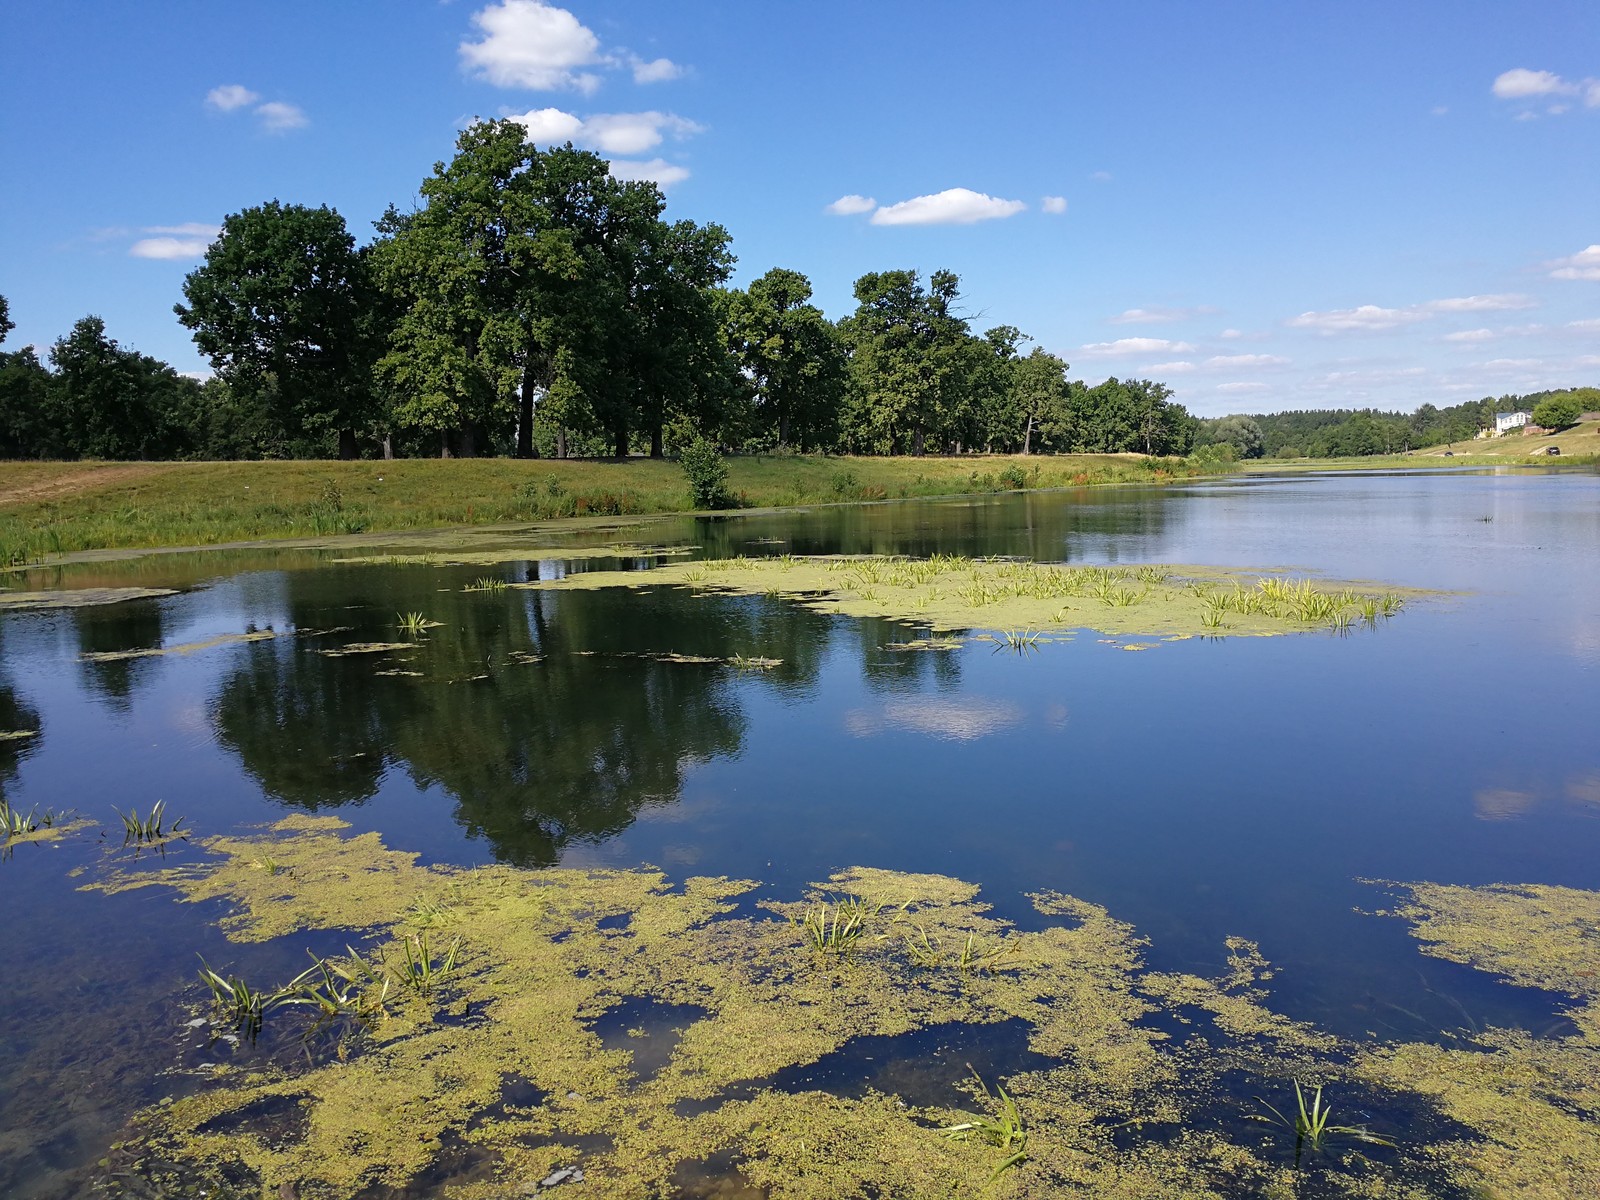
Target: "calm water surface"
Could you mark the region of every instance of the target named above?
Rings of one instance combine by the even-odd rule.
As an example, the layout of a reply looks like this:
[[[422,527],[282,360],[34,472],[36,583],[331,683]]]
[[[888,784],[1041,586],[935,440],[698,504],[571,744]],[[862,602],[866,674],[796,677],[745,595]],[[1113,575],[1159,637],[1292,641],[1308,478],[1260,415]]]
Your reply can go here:
[[[1384,903],[1371,879],[1600,885],[1600,477],[1590,472],[1248,478],[1191,485],[831,508],[781,515],[653,524],[618,536],[695,545],[704,556],[779,553],[998,554],[1083,563],[1193,563],[1292,569],[1443,590],[1374,630],[1261,639],[1192,639],[1133,654],[1089,632],[1021,657],[975,642],[954,653],[893,653],[904,626],[818,615],[771,598],[698,597],[682,591],[462,593],[478,575],[520,580],[616,562],[515,562],[489,568],[278,563],[269,555],[156,560],[69,572],[66,583],[182,584],[182,594],[97,608],[0,615],[0,729],[37,729],[36,738],[0,742],[0,791],[13,805],[72,808],[101,822],[161,799],[202,835],[254,825],[297,810],[333,813],[433,862],[659,866],[671,874],[733,874],[792,891],[851,864],[951,874],[978,884],[1005,915],[1035,925],[1022,893],[1050,888],[1102,904],[1149,936],[1152,967],[1217,972],[1228,934],[1255,939],[1276,967],[1273,1007],[1346,1036],[1421,1039],[1473,1022],[1551,1029],[1555,999],[1419,954],[1402,924],[1361,914]],[[279,972],[303,965],[304,945],[230,946],[213,928],[218,911],[147,890],[113,898],[78,891],[74,868],[94,870],[120,833],[21,848],[0,863],[9,977],[0,1052],[0,1195],[75,1196],[131,1112],[163,1096],[182,996],[194,1001],[193,956]],[[177,645],[249,629],[348,630],[333,640],[393,640],[395,613],[415,610],[446,623],[406,663],[422,676],[377,675],[370,657],[326,658],[309,635],[102,664],[84,653]],[[667,652],[782,659],[760,674],[629,656]]]

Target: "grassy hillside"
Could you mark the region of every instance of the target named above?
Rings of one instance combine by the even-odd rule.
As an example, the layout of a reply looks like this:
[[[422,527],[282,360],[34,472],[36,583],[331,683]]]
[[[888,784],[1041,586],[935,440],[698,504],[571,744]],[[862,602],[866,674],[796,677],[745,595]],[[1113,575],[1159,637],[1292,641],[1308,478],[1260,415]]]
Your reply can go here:
[[[691,508],[688,486],[676,462],[474,459],[349,462],[319,461],[191,463],[0,463],[0,565],[37,560],[53,554],[99,548],[211,545],[235,541],[551,519],[576,516],[676,512]],[[745,507],[764,507],[1162,479],[1198,471],[1180,462],[1116,454],[1053,457],[865,458],[783,456],[729,459],[729,485]]]
[[[1517,432],[1494,438],[1474,439],[1433,447],[1415,453],[1417,457],[1441,457],[1448,451],[1458,455],[1487,456],[1519,459],[1543,455],[1546,448],[1552,445],[1558,446],[1563,457],[1600,455],[1600,421],[1586,421],[1560,433],[1526,437]]]

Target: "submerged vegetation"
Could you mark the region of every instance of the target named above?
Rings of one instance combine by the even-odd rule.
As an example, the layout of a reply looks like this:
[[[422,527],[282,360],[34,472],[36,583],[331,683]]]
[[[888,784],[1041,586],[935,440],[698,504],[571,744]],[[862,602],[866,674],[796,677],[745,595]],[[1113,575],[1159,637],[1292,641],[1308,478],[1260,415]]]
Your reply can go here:
[[[236,941],[294,940],[317,931],[359,930],[367,942],[267,993],[207,967],[203,975],[222,1014],[248,1027],[279,1007],[327,1020],[360,1013],[359,1035],[330,1047],[309,1040],[294,1060],[257,1055],[199,1074],[136,1122],[124,1158],[182,1164],[188,1177],[315,1200],[411,1186],[446,1156],[458,1200],[490,1200],[582,1163],[585,1195],[619,1197],[669,1192],[679,1169],[731,1161],[740,1183],[779,1200],[872,1196],[1230,1197],[1302,1195],[1418,1200],[1445,1191],[1552,1199],[1585,1193],[1600,1164],[1600,1138],[1581,1116],[1596,1101],[1597,989],[1579,961],[1593,961],[1597,895],[1556,890],[1411,887],[1399,909],[1431,950],[1533,983],[1582,992],[1572,1037],[1539,1042],[1510,1030],[1485,1030],[1470,1049],[1427,1044],[1350,1044],[1283,1017],[1267,1006],[1272,968],[1251,942],[1229,939],[1226,970],[1213,979],[1149,969],[1138,933],[1097,906],[1056,892],[1034,895],[1032,932],[997,917],[972,886],[950,877],[853,868],[798,896],[766,896],[755,882],[694,876],[674,885],[655,871],[429,867],[330,817],[295,816],[256,836],[209,839],[206,868],[115,868],[95,889],[173,888],[192,901],[227,900],[226,933]],[[1003,1070],[974,1055],[965,1076],[929,1060],[916,1099],[852,1086],[821,1068],[850,1046],[965,1026],[1025,1036],[1027,1054]],[[677,1013],[668,1057],[644,1061],[596,1032],[607,1013]],[[1321,1091],[1298,1083],[1312,1076],[1379,1116],[1336,1126]],[[1268,1095],[1295,1080],[1297,1107],[1251,1111],[1248,1092]],[[1247,1134],[1260,1119],[1295,1134],[1296,1152]],[[245,1120],[282,1104],[300,1115],[290,1124]],[[428,997],[448,979],[448,999]]]
[[[1143,633],[1181,636],[1209,632],[1253,635],[1347,629],[1358,619],[1372,626],[1400,612],[1416,592],[1272,576],[1206,567],[1144,566],[1133,568],[1064,565],[940,555],[925,559],[894,557],[803,557],[784,555],[663,564],[644,571],[590,571],[560,579],[512,586],[548,589],[581,589],[671,584],[749,595],[778,595],[822,611],[903,620],[940,632],[975,628],[1000,629],[998,647],[1021,653],[1039,648],[1047,631],[1084,627],[1107,633]],[[936,639],[903,643],[906,648],[945,648],[950,643]]]

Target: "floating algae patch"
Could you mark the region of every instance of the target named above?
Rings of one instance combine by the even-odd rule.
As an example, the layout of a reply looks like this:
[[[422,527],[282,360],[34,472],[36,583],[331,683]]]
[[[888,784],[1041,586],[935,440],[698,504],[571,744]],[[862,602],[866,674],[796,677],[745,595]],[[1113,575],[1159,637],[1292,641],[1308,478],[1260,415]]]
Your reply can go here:
[[[1600,893],[1545,885],[1463,886],[1417,883],[1396,886],[1401,900],[1389,914],[1409,921],[1426,954],[1479,968],[1516,984],[1564,994],[1575,1000],[1568,1014],[1577,1031],[1569,1036],[1540,1039],[1521,1029],[1491,1028],[1463,1039],[1459,1045],[1407,1044],[1372,1050],[1356,1061],[1357,1075],[1384,1087],[1414,1091],[1434,1100],[1442,1111],[1472,1135],[1428,1148],[1443,1170],[1481,1188],[1482,1196],[1558,1200],[1600,1193],[1600,976]]]
[[[229,645],[244,644],[297,636],[315,637],[346,631],[341,628],[274,631],[270,629],[223,634],[197,641],[166,646],[111,651],[85,652],[79,655],[80,661],[102,663],[129,660],[141,658],[177,655],[181,656]]]
[[[11,810],[35,825],[32,829],[11,831],[0,823],[0,858],[8,857],[16,847],[28,844],[38,844],[58,842],[95,826],[95,822],[85,818],[69,819],[50,816],[48,825],[36,812],[22,813],[18,810]]]
[[[924,560],[893,557],[806,557],[780,556],[669,563],[639,571],[588,571],[561,579],[510,585],[544,590],[679,585],[714,592],[782,597],[822,612],[910,621],[935,632],[981,628],[1026,631],[1025,638],[1046,630],[1087,628],[1111,634],[1192,635],[1271,635],[1378,623],[1399,612],[1418,590],[1266,576],[1254,572],[1202,567],[1078,567],[1022,561],[939,556]]]
[[[103,587],[94,588],[30,591],[0,591],[0,611],[28,609],[57,609],[87,607],[117,603],[129,600],[164,597],[177,594],[176,589],[132,587]]]
[[[1192,1129],[1194,1115],[1236,1102],[1218,1093],[1219,1061],[1236,1072],[1248,1049],[1219,1032],[1175,1046],[1148,1018],[1162,1010],[1163,978],[1145,971],[1142,938],[1099,906],[1055,892],[1033,897],[1044,928],[1024,932],[995,914],[974,885],[945,876],[854,867],[799,895],[766,895],[751,881],[697,877],[673,885],[658,871],[430,867],[328,817],[294,816],[256,836],[209,839],[206,866],[115,872],[97,888],[172,887],[186,899],[228,902],[223,929],[235,941],[282,939],[291,958],[309,933],[353,929],[371,1000],[386,976],[385,1014],[348,1053],[209,1069],[137,1119],[121,1159],[180,1164],[190,1180],[310,1200],[376,1194],[481,1200],[522,1194],[559,1169],[582,1166],[584,1196],[655,1197],[716,1162],[772,1200],[835,1200],[842,1197],[1073,1196],[1106,1198],[1295,1195],[1295,1175],[1284,1155],[1221,1129]],[[827,1091],[804,1068],[920,1046],[917,1034],[965,1026],[969,1063],[932,1065],[910,1098],[868,1086]],[[1399,1151],[1392,1163],[1319,1165],[1318,1196],[1416,1196]],[[1260,1006],[1261,956],[1238,947],[1224,981],[1184,980],[1186,1004]],[[950,1127],[1001,1116],[998,1086],[1014,1099],[1026,1129],[1025,1159],[980,1137],[949,1137]],[[1259,1050],[1252,1086],[1275,1090],[1313,1050],[1297,1042],[1293,1061]],[[446,945],[460,947],[456,963],[426,995],[401,981]],[[648,1050],[606,1027],[619,1012],[647,1037],[655,1013],[668,1042]],[[849,944],[811,937],[818,914],[859,922]],[[257,1129],[249,1114],[284,1111],[299,1106],[292,1128]],[[143,1183],[104,1179],[105,1194],[136,1195]],[[1166,1124],[1160,1140],[1130,1135],[1153,1122]],[[440,1165],[466,1157],[473,1169],[440,1175]],[[985,1029],[1003,1049],[986,1059]]]
[[[317,652],[328,657],[341,657],[418,649],[418,642],[357,642],[334,648],[322,649]]]

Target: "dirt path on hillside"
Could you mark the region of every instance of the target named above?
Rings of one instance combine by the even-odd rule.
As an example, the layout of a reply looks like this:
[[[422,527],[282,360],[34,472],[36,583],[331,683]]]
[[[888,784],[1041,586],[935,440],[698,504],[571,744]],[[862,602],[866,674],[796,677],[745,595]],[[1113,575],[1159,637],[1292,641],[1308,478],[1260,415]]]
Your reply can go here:
[[[78,495],[159,472],[167,464],[139,463],[135,464],[99,466],[70,472],[8,488],[0,485],[0,506],[28,502],[57,499]]]

